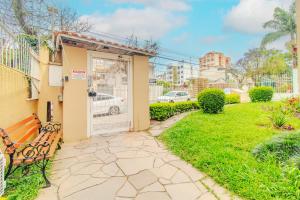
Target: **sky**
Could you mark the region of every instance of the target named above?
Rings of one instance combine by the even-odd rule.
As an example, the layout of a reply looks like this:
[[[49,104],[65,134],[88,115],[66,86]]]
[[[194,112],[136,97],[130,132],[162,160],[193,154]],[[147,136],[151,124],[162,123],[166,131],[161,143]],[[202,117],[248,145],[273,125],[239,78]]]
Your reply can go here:
[[[231,57],[233,61],[238,60],[248,49],[258,47],[263,36],[268,30],[263,29],[262,24],[271,19],[274,9],[278,7],[288,8],[293,0],[59,0],[59,2],[76,10],[80,16],[80,20],[87,20],[92,24],[94,32],[99,32],[110,33],[126,37],[133,34],[137,36],[141,39],[152,39],[159,42],[162,48],[189,56],[197,58],[202,56],[209,51],[221,51],[226,55]],[[279,41],[272,44],[269,48],[283,49],[286,38],[284,38]]]

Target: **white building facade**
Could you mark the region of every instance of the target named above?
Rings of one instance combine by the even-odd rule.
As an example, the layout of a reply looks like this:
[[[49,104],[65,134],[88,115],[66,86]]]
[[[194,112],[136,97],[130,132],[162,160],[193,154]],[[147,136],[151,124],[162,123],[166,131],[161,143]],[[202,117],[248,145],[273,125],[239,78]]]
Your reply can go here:
[[[166,81],[172,83],[176,85],[183,85],[190,80],[199,77],[199,70],[197,67],[193,67],[191,64],[185,63],[171,63],[167,68],[167,74]]]

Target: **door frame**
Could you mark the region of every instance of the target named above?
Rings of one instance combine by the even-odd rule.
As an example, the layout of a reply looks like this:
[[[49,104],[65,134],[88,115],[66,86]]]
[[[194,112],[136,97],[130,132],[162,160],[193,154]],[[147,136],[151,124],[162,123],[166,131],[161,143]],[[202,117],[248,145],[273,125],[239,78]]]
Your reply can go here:
[[[111,59],[115,60],[120,59],[120,55],[122,58],[122,60],[124,60],[128,61],[128,89],[127,93],[128,107],[128,118],[129,122],[128,131],[132,130],[133,128],[133,66],[133,61],[132,56],[122,55],[117,54],[100,52],[92,51],[87,51],[87,75],[88,81],[87,90],[89,90],[91,86],[92,82],[92,59],[94,58],[107,59]],[[87,96],[87,137],[89,137],[93,135],[92,133],[93,129],[92,122],[93,124],[92,108],[92,104],[91,97]]]

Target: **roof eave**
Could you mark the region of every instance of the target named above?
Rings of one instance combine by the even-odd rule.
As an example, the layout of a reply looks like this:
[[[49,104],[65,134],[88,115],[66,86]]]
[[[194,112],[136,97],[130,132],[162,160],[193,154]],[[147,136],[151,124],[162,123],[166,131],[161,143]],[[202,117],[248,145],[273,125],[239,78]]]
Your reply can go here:
[[[68,39],[78,40],[84,42],[90,43],[92,44],[103,45],[114,48],[126,51],[131,52],[137,55],[140,55],[152,57],[156,56],[156,52],[152,52],[138,48],[133,47],[129,47],[125,45],[109,42],[102,41],[96,40],[93,39],[93,40],[87,38],[77,37],[79,36],[74,36],[67,34],[62,33],[58,33],[57,36],[57,46],[59,42],[59,41],[63,43],[62,38]]]

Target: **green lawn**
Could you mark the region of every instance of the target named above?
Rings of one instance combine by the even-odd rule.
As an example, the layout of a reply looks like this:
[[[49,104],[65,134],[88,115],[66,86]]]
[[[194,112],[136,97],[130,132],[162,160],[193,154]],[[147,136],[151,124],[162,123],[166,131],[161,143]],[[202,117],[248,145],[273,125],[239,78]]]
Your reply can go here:
[[[283,134],[267,125],[268,121],[267,114],[260,108],[271,103],[250,103],[246,104],[230,105],[225,107],[224,113],[215,115],[203,114],[201,111],[193,113],[182,120],[166,131],[160,138],[173,152],[197,168],[211,176],[219,183],[238,195],[247,199],[300,199],[299,178],[283,173],[283,170],[274,160],[270,159],[264,162],[258,162],[253,156],[251,152],[255,146],[277,134]],[[292,118],[290,122],[296,129],[300,129],[300,120]]]

